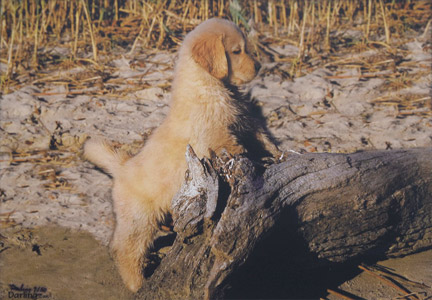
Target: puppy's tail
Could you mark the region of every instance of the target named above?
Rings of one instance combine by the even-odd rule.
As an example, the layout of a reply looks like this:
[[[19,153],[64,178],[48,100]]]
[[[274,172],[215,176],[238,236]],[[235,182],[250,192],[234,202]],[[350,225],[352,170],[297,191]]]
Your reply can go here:
[[[119,170],[122,165],[129,157],[126,153],[118,151],[112,148],[105,140],[99,139],[91,139],[86,142],[84,146],[84,157],[91,162],[97,166],[105,170],[114,177],[115,177]]]

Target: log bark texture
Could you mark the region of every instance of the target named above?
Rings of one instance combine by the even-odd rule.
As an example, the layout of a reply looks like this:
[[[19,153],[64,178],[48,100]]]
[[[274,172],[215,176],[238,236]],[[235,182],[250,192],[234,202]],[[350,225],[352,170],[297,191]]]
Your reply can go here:
[[[173,244],[138,294],[137,299],[215,299],[223,297],[231,275],[250,257],[259,241],[277,227],[286,226],[300,237],[308,253],[313,254],[321,263],[344,262],[363,256],[391,257],[404,255],[432,248],[432,149],[420,149],[362,152],[351,154],[289,154],[284,161],[273,164],[266,168],[260,167],[243,157],[232,158],[227,157],[199,160],[190,147],[185,154],[189,168],[182,188],[173,200],[174,230],[177,234]]]

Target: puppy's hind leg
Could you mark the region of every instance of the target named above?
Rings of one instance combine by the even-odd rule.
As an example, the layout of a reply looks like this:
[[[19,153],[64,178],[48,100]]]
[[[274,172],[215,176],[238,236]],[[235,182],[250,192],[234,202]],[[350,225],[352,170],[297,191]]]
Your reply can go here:
[[[125,284],[131,291],[136,292],[142,286],[143,278],[142,270],[145,259],[153,242],[157,229],[156,218],[154,218],[152,212],[143,213],[138,216],[136,211],[132,213],[132,208],[127,211],[119,211],[116,216],[117,222],[113,237],[111,243],[111,249],[120,274]]]

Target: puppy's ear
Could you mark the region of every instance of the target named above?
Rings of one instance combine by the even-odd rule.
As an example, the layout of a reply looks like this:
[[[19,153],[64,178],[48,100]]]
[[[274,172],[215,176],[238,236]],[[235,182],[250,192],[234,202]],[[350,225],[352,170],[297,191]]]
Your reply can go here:
[[[206,70],[213,76],[219,79],[225,79],[228,75],[228,64],[223,43],[223,35],[209,34],[198,37],[192,47],[192,56],[195,61],[202,67]]]

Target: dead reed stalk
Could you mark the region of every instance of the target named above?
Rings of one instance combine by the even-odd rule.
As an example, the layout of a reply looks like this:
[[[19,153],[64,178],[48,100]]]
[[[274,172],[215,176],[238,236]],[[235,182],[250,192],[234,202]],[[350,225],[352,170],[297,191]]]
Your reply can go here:
[[[389,46],[390,44],[390,32],[388,24],[387,19],[385,8],[383,1],[384,0],[380,0],[379,2],[381,10],[384,26],[385,32],[386,42]]]
[[[93,55],[94,61],[97,61],[97,47],[92,23],[89,12],[88,11],[87,4],[89,3],[85,3],[84,0],[81,0],[82,5],[84,9],[84,11],[86,18],[88,26],[91,39],[92,47],[93,51]]]
[[[326,17],[326,28],[325,43],[324,50],[325,48],[328,52],[329,51],[331,47],[330,42],[330,24],[331,10],[331,6],[332,2],[330,0],[328,3]]]
[[[9,43],[8,52],[7,69],[7,73],[6,75],[8,79],[12,74],[13,66],[13,51],[15,43],[16,27],[16,14],[17,6],[16,6],[11,3],[8,4],[11,6],[12,12],[12,30],[11,39]]]

